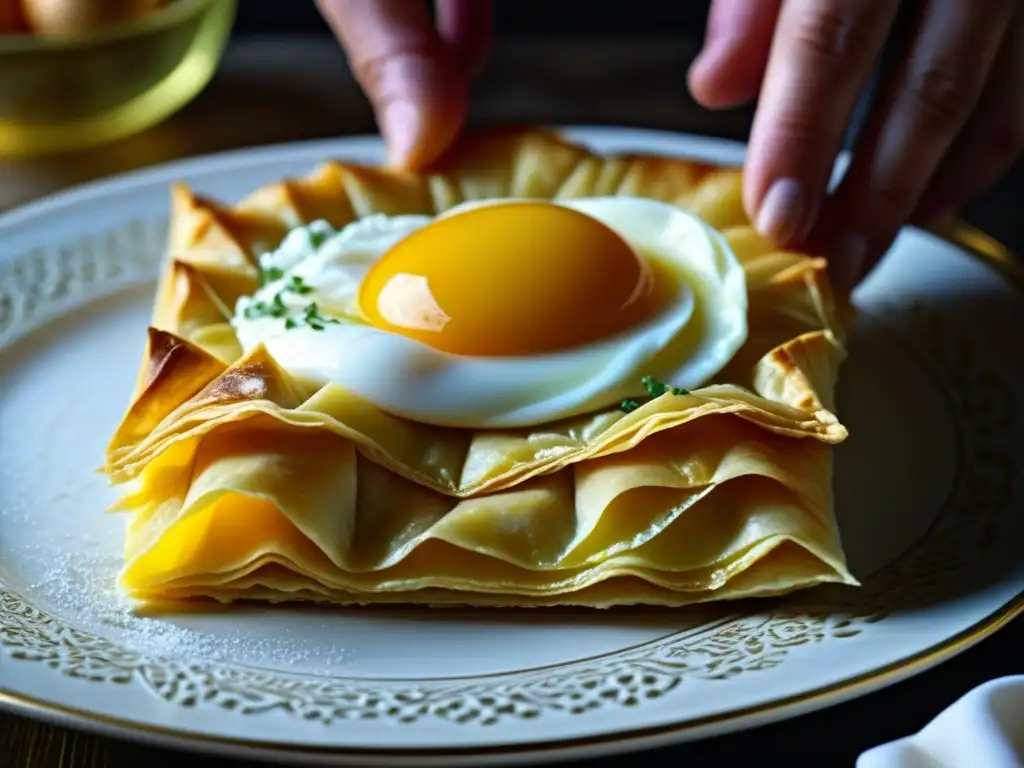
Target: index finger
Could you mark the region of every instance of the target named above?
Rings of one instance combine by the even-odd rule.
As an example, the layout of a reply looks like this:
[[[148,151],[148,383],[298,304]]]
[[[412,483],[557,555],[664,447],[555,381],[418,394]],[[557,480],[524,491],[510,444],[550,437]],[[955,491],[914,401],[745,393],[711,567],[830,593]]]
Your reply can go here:
[[[443,40],[435,27],[426,3],[421,0],[318,0],[318,5],[347,53],[351,69],[372,103],[377,121],[388,147],[391,165],[412,170],[424,166],[437,158],[455,138],[465,119],[468,107],[468,85],[451,49]]]

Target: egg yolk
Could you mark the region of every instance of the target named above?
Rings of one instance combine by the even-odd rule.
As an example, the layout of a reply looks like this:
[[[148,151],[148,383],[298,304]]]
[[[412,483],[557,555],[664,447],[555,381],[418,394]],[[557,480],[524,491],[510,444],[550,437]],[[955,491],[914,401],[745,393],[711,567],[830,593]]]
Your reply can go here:
[[[359,305],[368,322],[381,329],[410,337],[441,351],[468,356],[522,356],[572,348],[619,333],[652,317],[661,305],[654,267],[613,230],[582,212],[549,203],[520,202],[488,205],[439,219],[396,244],[373,265],[364,278],[359,291]]]

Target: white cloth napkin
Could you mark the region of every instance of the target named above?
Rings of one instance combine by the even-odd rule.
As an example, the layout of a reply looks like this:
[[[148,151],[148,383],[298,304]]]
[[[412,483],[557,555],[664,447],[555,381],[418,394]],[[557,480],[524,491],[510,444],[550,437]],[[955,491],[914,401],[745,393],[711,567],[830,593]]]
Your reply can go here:
[[[1024,768],[1024,675],[999,678],[978,686],[952,704],[916,734],[875,747],[862,754],[856,764],[856,768]]]

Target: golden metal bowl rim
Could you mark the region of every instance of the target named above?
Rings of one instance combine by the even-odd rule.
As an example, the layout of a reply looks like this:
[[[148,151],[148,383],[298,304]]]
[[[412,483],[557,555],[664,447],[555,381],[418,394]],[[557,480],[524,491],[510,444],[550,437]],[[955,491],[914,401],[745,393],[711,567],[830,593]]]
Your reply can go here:
[[[69,51],[114,43],[176,26],[209,6],[217,4],[230,4],[235,0],[171,0],[166,5],[143,17],[107,25],[89,34],[83,35],[45,35],[29,33],[9,34],[0,34],[0,56],[10,54],[43,53],[49,51]]]

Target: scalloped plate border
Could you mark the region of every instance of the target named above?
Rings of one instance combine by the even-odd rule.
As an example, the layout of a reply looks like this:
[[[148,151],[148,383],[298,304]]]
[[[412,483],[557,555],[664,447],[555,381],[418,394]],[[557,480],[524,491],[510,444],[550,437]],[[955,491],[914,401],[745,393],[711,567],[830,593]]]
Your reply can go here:
[[[932,647],[888,665],[836,683],[758,705],[672,724],[578,738],[467,748],[416,749],[369,749],[342,747],[312,747],[280,743],[260,743],[196,733],[123,720],[7,691],[0,691],[0,705],[15,712],[120,736],[127,736],[177,748],[201,748],[231,756],[336,763],[446,765],[469,762],[510,763],[605,755],[643,748],[652,748],[716,733],[765,724],[843,701],[904,679],[944,661],[990,635],[1024,611],[1024,591],[995,612],[960,633]],[[192,169],[209,171],[214,164],[224,171],[244,169],[249,163],[343,150],[345,145],[364,148],[377,142],[369,136],[339,140],[307,142],[231,152],[169,164],[74,189],[0,216],[0,232],[8,225],[21,224],[68,205],[101,198],[118,188],[164,182],[169,175],[185,175]],[[1015,263],[1007,249],[973,228],[960,224],[944,237],[997,269],[1019,285],[1024,285],[1024,269]],[[743,145],[724,140],[663,132],[628,129],[632,134],[667,141],[689,141],[689,152],[700,155],[704,149],[738,154]],[[619,133],[615,128],[566,128],[592,137]],[[822,621],[824,632],[842,633],[850,623],[841,616],[834,622]],[[862,608],[871,602],[868,598],[850,606]],[[856,614],[854,619],[871,622],[871,616]],[[64,310],[59,301],[53,308],[58,315]],[[645,646],[673,645],[663,640]]]

